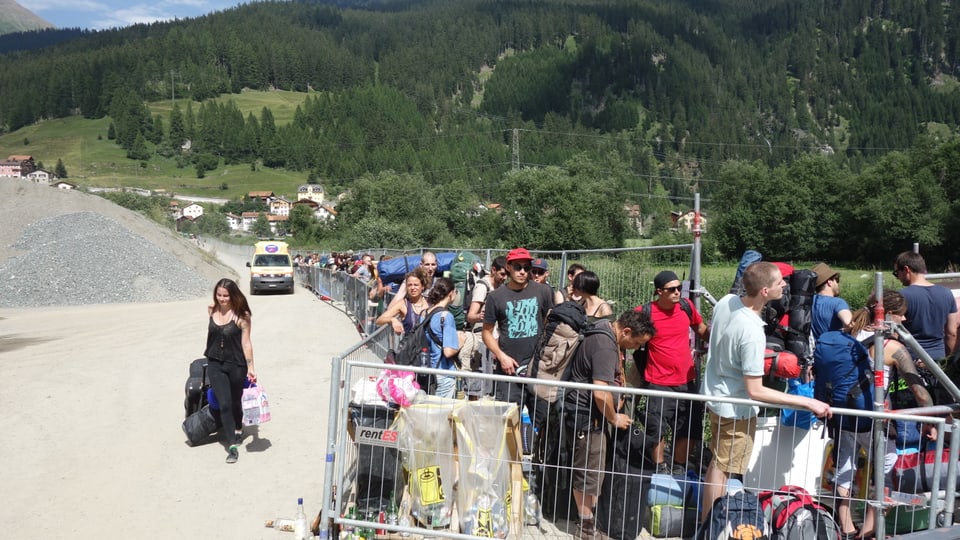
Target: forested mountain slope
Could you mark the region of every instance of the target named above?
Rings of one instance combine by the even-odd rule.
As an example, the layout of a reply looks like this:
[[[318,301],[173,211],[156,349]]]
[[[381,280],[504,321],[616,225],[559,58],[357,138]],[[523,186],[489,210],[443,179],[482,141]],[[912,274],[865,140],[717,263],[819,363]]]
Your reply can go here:
[[[78,113],[94,118],[108,113],[112,98],[125,88],[150,101],[174,94],[201,99],[247,87],[337,91],[372,82],[393,87],[414,100],[420,110],[437,116],[469,103],[478,86],[481,65],[497,66],[479,109],[486,114],[543,122],[550,113],[601,131],[648,127],[665,145],[700,145],[686,152],[708,159],[739,157],[775,160],[823,146],[856,155],[909,146],[925,122],[958,123],[960,102],[953,77],[960,54],[960,19],[948,3],[911,0],[789,1],[785,0],[465,1],[433,1],[351,3],[367,7],[339,7],[316,1],[254,3],[196,19],[101,32],[48,49],[5,55],[0,61],[0,124],[9,131],[36,120]]]

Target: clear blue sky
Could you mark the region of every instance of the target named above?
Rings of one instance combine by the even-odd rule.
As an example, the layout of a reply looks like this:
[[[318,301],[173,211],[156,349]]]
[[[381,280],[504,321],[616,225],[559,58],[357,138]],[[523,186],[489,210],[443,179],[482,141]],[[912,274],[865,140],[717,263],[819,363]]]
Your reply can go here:
[[[19,4],[57,27],[64,28],[105,29],[128,26],[134,24],[200,16],[211,12],[224,10],[245,3],[240,0],[156,0],[152,1],[138,0],[16,0]]]

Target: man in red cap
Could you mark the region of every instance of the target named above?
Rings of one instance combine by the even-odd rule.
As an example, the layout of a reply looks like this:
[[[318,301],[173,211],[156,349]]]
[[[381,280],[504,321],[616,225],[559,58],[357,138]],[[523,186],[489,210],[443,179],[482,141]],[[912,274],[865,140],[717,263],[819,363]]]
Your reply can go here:
[[[482,340],[495,360],[494,374],[515,375],[524,371],[529,363],[537,343],[547,312],[553,305],[553,294],[551,289],[530,279],[532,257],[526,248],[516,248],[509,252],[506,259],[509,278],[504,285],[489,293],[484,309]],[[523,390],[521,385],[496,383],[494,393],[499,401],[512,401],[523,405]],[[495,325],[499,330],[499,337],[494,336]]]

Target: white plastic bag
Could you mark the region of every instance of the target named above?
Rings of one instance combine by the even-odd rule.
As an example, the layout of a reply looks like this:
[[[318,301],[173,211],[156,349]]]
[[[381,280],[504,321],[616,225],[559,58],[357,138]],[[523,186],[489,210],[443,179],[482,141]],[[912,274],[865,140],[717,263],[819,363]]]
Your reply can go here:
[[[262,423],[268,422],[271,418],[267,396],[260,386],[254,385],[244,389],[241,400],[243,415],[243,424],[247,426],[258,425]]]

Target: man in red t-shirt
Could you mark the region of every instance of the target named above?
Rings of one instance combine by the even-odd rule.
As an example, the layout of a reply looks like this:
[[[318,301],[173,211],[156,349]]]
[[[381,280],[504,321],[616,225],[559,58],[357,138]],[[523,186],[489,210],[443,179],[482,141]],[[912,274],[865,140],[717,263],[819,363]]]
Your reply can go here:
[[[650,304],[651,317],[657,334],[646,344],[648,358],[643,375],[647,389],[693,394],[700,393],[695,383],[696,377],[691,347],[690,333],[691,329],[704,340],[708,340],[708,328],[700,314],[692,303],[681,298],[681,282],[675,273],[667,270],[657,274],[653,280],[658,298]],[[644,423],[647,440],[659,441],[652,449],[650,457],[656,465],[656,473],[677,475],[685,474],[690,440],[702,440],[703,402],[681,399],[649,397],[647,401],[647,414]],[[674,463],[672,467],[665,462],[664,426],[671,426],[674,445],[672,454]],[[689,315],[680,303],[689,307]],[[638,306],[636,310],[643,310],[646,306]]]

